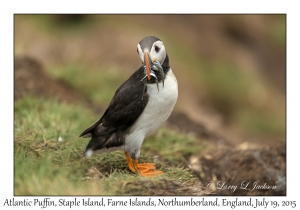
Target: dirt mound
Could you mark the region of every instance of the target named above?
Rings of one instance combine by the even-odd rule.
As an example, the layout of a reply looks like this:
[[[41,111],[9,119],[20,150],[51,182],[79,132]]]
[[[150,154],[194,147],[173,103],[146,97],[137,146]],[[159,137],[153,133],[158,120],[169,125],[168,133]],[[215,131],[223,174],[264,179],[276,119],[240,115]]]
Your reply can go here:
[[[192,185],[193,184],[188,184],[177,181],[165,179],[159,179],[161,180],[150,181],[152,180],[136,181],[127,182],[120,187],[125,195],[152,196],[173,196],[184,195],[188,196],[195,195],[203,195],[214,194],[214,191],[211,189],[207,189],[200,183]],[[99,164],[92,167],[87,171],[85,179],[99,179],[110,176],[112,172],[112,166],[102,166]],[[117,170],[129,170],[126,166],[125,167],[121,167]],[[143,190],[141,190],[141,186],[143,186]]]
[[[86,101],[87,99],[85,98],[63,80],[55,79],[51,77],[45,72],[42,64],[37,60],[28,56],[15,56],[14,63],[14,99],[17,100],[23,97],[28,94],[34,95],[40,97],[54,97],[63,102],[76,103],[79,101]]]
[[[198,138],[202,140],[208,140],[221,145],[225,144],[226,145],[231,145],[229,141],[215,133],[208,130],[205,125],[197,123],[191,119],[185,114],[181,112],[175,112],[174,110],[168,120],[168,124],[167,124],[171,129],[176,130],[181,133],[184,133],[189,134],[189,133],[193,134]]]
[[[139,191],[141,184],[145,189],[146,195],[155,196],[163,195],[164,196],[176,196],[180,195],[181,196],[202,195],[209,194],[202,185],[196,186],[187,186],[183,184],[175,182],[175,181],[164,179],[162,179],[158,182],[148,181],[130,182],[126,184],[125,188],[126,188],[125,192],[127,193],[125,194],[136,195],[142,195],[140,190]]]
[[[260,148],[250,148],[248,149],[242,146],[237,148],[228,148],[218,151],[214,154],[191,158],[191,164],[199,178],[203,180],[209,180],[204,185],[208,188],[214,189],[217,195],[286,195],[286,148],[285,144],[280,144],[276,146]]]

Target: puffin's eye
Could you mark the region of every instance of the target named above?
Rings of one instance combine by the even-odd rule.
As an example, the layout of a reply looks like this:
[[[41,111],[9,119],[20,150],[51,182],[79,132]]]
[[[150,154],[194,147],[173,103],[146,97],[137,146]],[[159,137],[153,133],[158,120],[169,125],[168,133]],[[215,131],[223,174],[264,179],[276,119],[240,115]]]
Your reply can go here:
[[[158,53],[160,49],[158,46],[155,46],[155,51]]]
[[[137,53],[139,54],[138,47],[137,49]]]

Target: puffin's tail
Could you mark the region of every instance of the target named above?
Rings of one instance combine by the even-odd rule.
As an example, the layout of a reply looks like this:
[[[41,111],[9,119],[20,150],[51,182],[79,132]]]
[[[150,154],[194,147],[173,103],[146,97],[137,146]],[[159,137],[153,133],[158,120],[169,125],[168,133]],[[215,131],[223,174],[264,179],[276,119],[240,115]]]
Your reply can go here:
[[[115,131],[115,132],[103,135],[97,136],[93,136],[88,144],[84,153],[83,152],[83,157],[90,157],[93,153],[97,151],[113,149],[113,148],[122,146],[125,142],[124,134],[122,131],[118,130]]]
[[[87,157],[87,158],[91,157],[94,152],[92,149],[86,149],[84,153],[83,152],[82,157]]]

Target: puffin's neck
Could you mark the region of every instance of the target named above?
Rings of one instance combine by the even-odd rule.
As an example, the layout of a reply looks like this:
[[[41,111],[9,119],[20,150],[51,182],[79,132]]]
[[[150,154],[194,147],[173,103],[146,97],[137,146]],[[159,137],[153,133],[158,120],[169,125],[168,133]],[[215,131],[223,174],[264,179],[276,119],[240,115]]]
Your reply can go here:
[[[168,54],[166,54],[166,57],[162,65],[163,69],[163,70],[165,74],[165,76],[170,69],[169,60]]]

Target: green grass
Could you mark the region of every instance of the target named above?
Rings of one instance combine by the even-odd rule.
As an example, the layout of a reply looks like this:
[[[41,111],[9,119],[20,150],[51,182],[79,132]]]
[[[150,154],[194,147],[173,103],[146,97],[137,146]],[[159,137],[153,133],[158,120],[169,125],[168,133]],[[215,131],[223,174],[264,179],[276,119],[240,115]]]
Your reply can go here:
[[[158,168],[165,172],[162,176],[151,178],[141,177],[131,172],[127,167],[124,153],[122,151],[95,155],[88,159],[80,157],[89,140],[87,139],[80,139],[78,136],[86,127],[96,120],[91,112],[87,109],[79,105],[61,104],[54,100],[46,99],[40,99],[30,96],[28,96],[15,102],[15,122],[14,162],[15,172],[14,176],[15,188],[15,195],[129,195],[133,194],[152,195],[156,193],[151,186],[156,186],[163,189],[167,183],[179,183],[179,186],[194,183],[195,179],[189,170],[182,168],[182,164],[188,155],[199,153],[203,147],[192,137],[186,137],[172,132],[165,128],[161,129],[157,134],[147,140],[142,147],[140,162],[154,162]],[[153,159],[154,155],[159,156],[159,161]],[[145,182],[145,185],[138,185],[139,182]],[[60,136],[64,141],[57,141]]]
[[[154,136],[150,137],[144,141],[143,145],[143,149],[157,155],[161,156],[165,160],[173,163],[180,164],[184,162],[188,156],[199,154],[201,150],[205,149],[206,147],[203,142],[201,143],[193,137],[188,136],[179,134],[173,131],[169,130],[165,128],[160,128]]]

